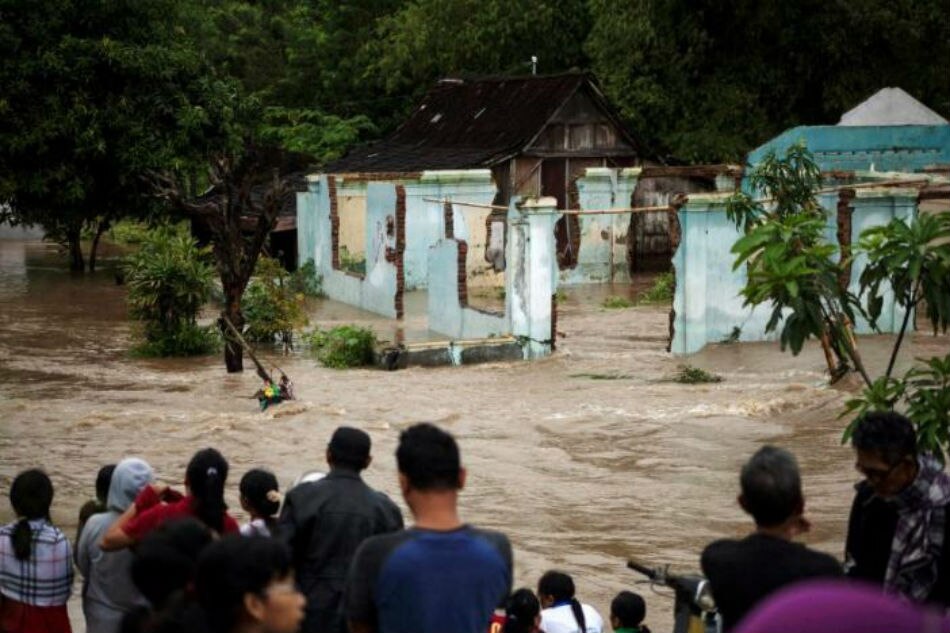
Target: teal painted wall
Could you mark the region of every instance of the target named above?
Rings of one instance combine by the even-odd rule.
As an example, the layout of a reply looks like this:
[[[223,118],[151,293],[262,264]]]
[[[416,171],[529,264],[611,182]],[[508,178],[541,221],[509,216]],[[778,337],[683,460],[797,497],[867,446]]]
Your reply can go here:
[[[674,333],[671,349],[674,354],[690,354],[701,350],[705,345],[722,341],[738,326],[741,330],[740,341],[775,340],[779,333],[765,334],[765,326],[772,309],[767,303],[753,309],[744,306],[740,292],[746,281],[745,266],[732,270],[734,257],[730,249],[741,233],[725,215],[725,204],[728,194],[707,195],[693,195],[678,213],[682,234],[681,242],[673,258],[677,284],[673,304],[675,312]],[[874,188],[859,190],[853,204],[851,244],[857,243],[860,232],[869,227],[885,224],[895,217],[909,219],[915,216],[917,191],[912,189]],[[882,332],[896,332],[904,313],[894,301],[891,292],[884,291],[885,308],[877,325]],[[858,255],[853,262],[850,288],[856,292],[866,258]],[[838,243],[832,215],[829,219],[829,240]],[[860,320],[854,325],[858,333],[870,333],[867,322]],[[834,196],[822,196],[821,201],[826,208],[833,203]]]
[[[920,171],[927,167],[950,164],[950,125],[926,126],[803,126],[790,129],[751,152],[746,161],[749,166],[757,165],[771,150],[781,157],[787,148],[803,140],[823,171],[848,170],[901,171],[909,172]]]

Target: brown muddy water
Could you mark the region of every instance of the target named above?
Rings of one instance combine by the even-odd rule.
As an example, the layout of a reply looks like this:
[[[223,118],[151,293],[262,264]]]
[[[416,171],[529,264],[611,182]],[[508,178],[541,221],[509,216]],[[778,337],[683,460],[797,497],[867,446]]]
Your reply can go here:
[[[794,358],[771,343],[712,346],[687,361],[724,377],[719,384],[688,386],[664,381],[683,361],[666,353],[667,306],[606,310],[599,306],[606,294],[634,295],[641,286],[568,288],[559,313],[559,352],[540,362],[382,372],[374,370],[334,371],[320,367],[303,353],[284,357],[264,352],[295,379],[299,400],[261,413],[251,395],[258,385],[253,371],[228,376],[219,357],[193,360],[141,360],[128,357],[132,328],[126,317],[123,288],[115,285],[110,272],[71,277],[51,246],[36,242],[0,241],[0,490],[5,495],[16,472],[37,465],[51,473],[56,489],[52,518],[69,533],[74,533],[79,505],[91,495],[97,467],[133,454],[147,459],[166,482],[180,482],[188,459],[199,447],[216,446],[229,458],[232,469],[226,498],[240,516],[236,485],[245,470],[261,464],[274,470],[284,488],[305,470],[324,467],[323,454],[329,435],[341,423],[365,428],[373,437],[375,460],[365,478],[402,504],[398,491],[393,454],[400,430],[418,421],[433,421],[456,435],[470,476],[460,504],[465,520],[507,532],[515,547],[515,584],[533,586],[543,571],[558,567],[574,575],[580,597],[606,615],[613,594],[631,586],[647,598],[649,622],[657,632],[671,629],[671,596],[638,585],[623,564],[628,556],[695,572],[702,547],[714,538],[742,535],[751,525],[736,504],[738,467],[764,442],[789,447],[800,459],[813,529],[806,541],[840,558],[855,474],[851,452],[839,443],[843,424],[837,417],[851,387],[828,388],[820,352],[813,347]],[[383,339],[396,336],[392,323],[340,304],[323,300],[312,307],[313,323],[358,322],[375,326]],[[885,365],[890,337],[863,337],[859,343],[873,369]],[[948,352],[950,340],[914,334],[906,356]],[[410,340],[429,337],[420,308],[411,312],[403,333]],[[70,602],[76,628],[82,630],[78,596]],[[12,520],[12,511],[4,500],[0,520]],[[423,307],[425,295],[410,298]]]

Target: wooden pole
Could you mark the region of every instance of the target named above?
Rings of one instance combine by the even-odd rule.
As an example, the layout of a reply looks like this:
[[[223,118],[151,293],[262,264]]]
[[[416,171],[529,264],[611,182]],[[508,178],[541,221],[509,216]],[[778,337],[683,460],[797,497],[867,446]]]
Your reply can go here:
[[[268,382],[273,382],[271,377],[257,358],[248,344],[240,333],[226,316],[222,315],[222,320],[244,349],[255,364],[259,377]]]

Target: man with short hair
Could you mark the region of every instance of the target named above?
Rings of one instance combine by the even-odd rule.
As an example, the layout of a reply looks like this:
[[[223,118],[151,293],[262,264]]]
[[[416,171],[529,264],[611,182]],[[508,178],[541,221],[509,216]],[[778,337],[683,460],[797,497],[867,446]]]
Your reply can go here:
[[[846,565],[849,577],[870,581],[916,602],[927,602],[950,606],[950,524],[947,517],[950,504],[950,477],[944,472],[942,464],[932,455],[918,451],[915,427],[905,416],[892,412],[869,412],[855,426],[851,441],[856,453],[856,467],[866,478],[857,485],[850,516],[846,546]]]
[[[762,599],[782,587],[807,578],[841,576],[842,566],[829,555],[815,551],[793,541],[794,537],[808,530],[810,526],[804,515],[804,503],[798,466],[793,455],[786,450],[766,445],[757,451],[741,470],[739,504],[756,522],[756,531],[741,540],[719,540],[707,546],[701,557],[702,570],[707,578],[726,630],[730,630]]]
[[[422,423],[402,431],[397,452],[400,488],[415,520],[415,526],[402,532],[375,537],[364,542],[354,558],[346,586],[346,614],[352,633],[485,633],[494,610],[510,592],[512,580],[512,551],[508,540],[502,533],[477,529],[461,522],[457,509],[458,493],[465,485],[466,471],[461,465],[458,447],[452,436],[431,424]]]
[[[307,599],[306,613],[301,633],[342,633],[346,631],[342,608],[342,594],[347,571],[353,556],[360,544],[369,537],[403,529],[401,510],[385,495],[370,488],[359,475],[371,462],[369,435],[359,429],[343,426],[336,429],[327,447],[326,460],[331,471],[319,480],[298,485],[287,492],[275,535],[291,547],[298,586]]]

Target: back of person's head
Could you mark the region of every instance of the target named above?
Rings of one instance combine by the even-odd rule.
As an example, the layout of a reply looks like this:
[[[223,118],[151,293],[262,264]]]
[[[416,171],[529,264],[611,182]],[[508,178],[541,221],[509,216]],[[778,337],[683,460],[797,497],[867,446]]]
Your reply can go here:
[[[852,436],[852,444],[854,448],[863,451],[872,451],[878,453],[883,460],[891,465],[896,465],[903,457],[916,455],[918,449],[916,433],[911,421],[903,415],[892,411],[884,412],[875,411],[864,414],[855,425]]]
[[[206,448],[195,453],[188,465],[186,471],[186,480],[195,503],[195,513],[204,523],[219,533],[223,533],[224,521],[224,516],[227,506],[224,501],[224,487],[228,473],[228,464],[220,452],[213,448]]]
[[[461,469],[459,449],[455,440],[450,434],[429,423],[420,423],[408,428],[401,433],[396,455],[399,472],[407,478],[410,486],[417,490],[458,490],[461,486]]]
[[[628,591],[621,591],[612,600],[610,608],[611,620],[615,621],[614,628],[631,628],[640,627],[646,615],[646,607],[643,598],[638,594]]]
[[[107,499],[108,499],[107,507],[113,511],[123,512],[132,504],[141,490],[153,480],[153,472],[151,466],[141,458],[125,458],[117,464],[112,475]]]
[[[162,609],[171,597],[183,590],[194,581],[197,562],[200,554],[212,541],[212,535],[207,526],[196,519],[189,517],[167,523],[148,534],[136,547],[131,568],[131,574],[134,584],[155,609]]]
[[[258,468],[250,470],[243,475],[239,485],[239,491],[248,507],[258,516],[272,521],[280,506],[280,502],[277,496],[279,489],[276,477],[272,472]]]
[[[98,472],[95,485],[96,489],[96,496],[97,500],[104,504],[107,500],[112,477],[112,476],[117,464],[110,464],[101,467]]]
[[[569,602],[572,611],[580,631],[586,631],[586,623],[582,607],[575,597],[575,587],[572,577],[566,573],[555,570],[551,570],[543,574],[538,583],[538,596],[543,599],[547,598],[554,604],[561,602]]]
[[[799,469],[794,456],[787,450],[771,446],[764,446],[757,451],[742,468],[740,480],[743,507],[754,519],[757,525],[765,527],[779,525],[797,513],[801,512],[803,507],[803,499]]]
[[[15,478],[10,489],[10,498],[11,504],[19,519],[10,536],[15,556],[20,560],[29,560],[32,548],[32,533],[29,521],[39,519],[49,519],[49,511],[52,501],[54,492],[51,480],[42,470],[34,468],[19,473]]]
[[[263,598],[269,585],[275,581],[289,580],[291,572],[291,559],[289,551],[280,540],[261,537],[242,537],[238,535],[228,535],[213,543],[200,555],[195,583],[196,596],[206,618],[207,630],[211,633],[228,633],[235,630],[246,604],[244,598],[249,594]]]
[[[522,588],[513,592],[506,602],[506,618],[503,633],[533,633],[536,621],[541,609],[539,600],[529,588]]]
[[[371,440],[369,435],[360,429],[346,426],[341,426],[335,430],[328,444],[328,455],[334,468],[343,468],[359,472],[363,470],[369,465],[371,446]]]

